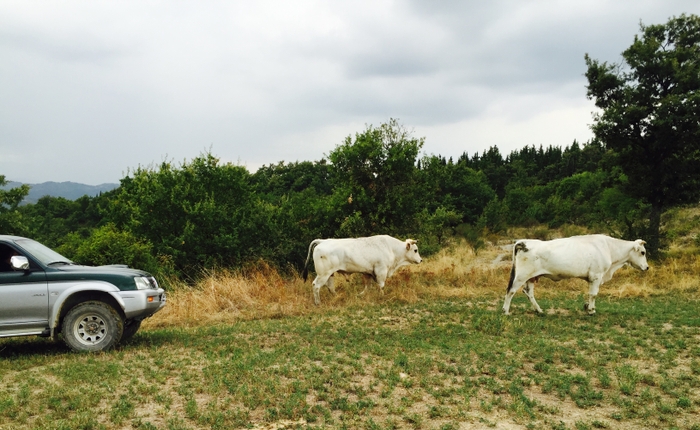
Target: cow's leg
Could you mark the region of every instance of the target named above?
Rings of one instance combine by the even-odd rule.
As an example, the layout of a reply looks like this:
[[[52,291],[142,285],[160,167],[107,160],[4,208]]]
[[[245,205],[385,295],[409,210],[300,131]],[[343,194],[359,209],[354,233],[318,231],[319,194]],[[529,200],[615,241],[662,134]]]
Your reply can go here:
[[[331,276],[326,283],[326,285],[331,293],[334,294],[336,293],[334,282],[334,276]]]
[[[364,287],[362,292],[358,295],[364,295],[370,282],[369,281],[371,277],[372,279],[372,275],[367,274],[363,273],[362,276],[362,282]]]
[[[376,281],[379,286],[380,290],[380,292],[383,296],[384,291],[383,290],[387,276],[388,276],[388,268],[386,267],[375,267],[374,276]]]
[[[584,308],[588,313],[589,315],[593,315],[596,313],[595,306],[595,299],[598,294],[600,286],[602,282],[602,277],[597,277],[589,280],[589,290],[588,301],[584,304]]]
[[[527,280],[522,280],[515,276],[511,285],[507,290],[504,301],[503,309],[504,315],[509,315],[509,310],[512,298],[523,285]]]
[[[542,314],[543,311],[538,304],[535,299],[534,294],[534,289],[536,281],[528,280],[525,284],[522,291],[526,294],[537,313]]]
[[[329,280],[329,275],[321,275],[319,274],[314,280],[312,284],[313,287],[314,301],[316,305],[320,305],[320,290]]]

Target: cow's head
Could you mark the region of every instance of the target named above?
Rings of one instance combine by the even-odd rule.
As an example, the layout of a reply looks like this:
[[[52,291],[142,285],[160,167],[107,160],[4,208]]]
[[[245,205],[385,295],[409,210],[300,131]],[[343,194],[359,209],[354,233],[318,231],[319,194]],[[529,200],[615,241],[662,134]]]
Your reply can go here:
[[[634,244],[630,253],[628,262],[634,267],[640,270],[645,271],[649,269],[646,257],[646,251],[644,245],[646,242],[638,238],[634,243]]]
[[[417,245],[417,241],[413,239],[408,239],[405,241],[406,245],[406,259],[412,263],[421,263],[422,259],[419,254]]]

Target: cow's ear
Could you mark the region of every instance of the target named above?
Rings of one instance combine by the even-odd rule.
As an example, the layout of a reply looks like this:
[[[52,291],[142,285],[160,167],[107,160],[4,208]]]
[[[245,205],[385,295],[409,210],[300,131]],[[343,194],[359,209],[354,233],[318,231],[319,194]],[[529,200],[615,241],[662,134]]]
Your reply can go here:
[[[410,251],[411,245],[410,239],[407,239],[406,242],[406,248],[407,252],[409,249]]]

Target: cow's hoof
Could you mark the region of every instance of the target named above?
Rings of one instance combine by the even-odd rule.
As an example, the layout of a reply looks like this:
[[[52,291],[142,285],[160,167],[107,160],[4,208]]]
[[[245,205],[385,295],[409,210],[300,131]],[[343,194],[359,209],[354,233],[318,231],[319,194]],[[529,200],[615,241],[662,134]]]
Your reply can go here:
[[[588,313],[589,316],[594,316],[596,313],[595,309],[591,310],[589,310]]]
[[[537,311],[536,314],[536,316],[543,317],[547,315],[542,311]]]
[[[588,303],[584,303],[583,308],[583,310],[587,311],[589,306],[589,304]]]

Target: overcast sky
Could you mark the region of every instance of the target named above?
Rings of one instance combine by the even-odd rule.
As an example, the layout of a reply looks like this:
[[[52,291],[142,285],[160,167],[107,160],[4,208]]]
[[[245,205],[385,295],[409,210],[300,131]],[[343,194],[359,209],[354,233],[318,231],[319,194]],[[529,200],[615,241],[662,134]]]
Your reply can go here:
[[[568,146],[575,140],[583,144],[591,138],[593,103],[586,98],[584,53],[598,60],[617,62],[639,32],[639,23],[660,24],[683,13],[700,14],[698,0],[476,1],[403,0],[339,1],[260,0],[252,1],[52,1],[0,0],[0,175],[19,182],[71,181],[94,185],[121,180],[131,168],[155,166],[167,160],[179,165],[209,151],[223,161],[246,166],[250,172],[267,163],[320,160],[351,135],[396,118],[417,137],[425,137],[424,153],[456,158],[497,146],[503,155],[527,145]]]

